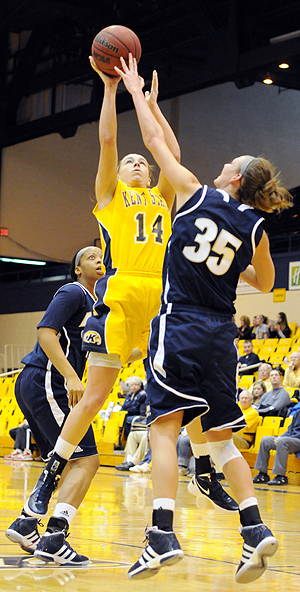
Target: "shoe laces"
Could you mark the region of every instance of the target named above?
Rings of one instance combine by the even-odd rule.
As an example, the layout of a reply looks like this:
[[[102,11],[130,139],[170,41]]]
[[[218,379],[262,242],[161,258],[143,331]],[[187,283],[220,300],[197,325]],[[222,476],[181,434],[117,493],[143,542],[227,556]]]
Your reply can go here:
[[[143,543],[147,542],[149,541],[149,537],[150,531],[154,530],[154,529],[158,530],[158,527],[156,526],[151,526],[147,525],[145,529],[145,540],[144,538]]]

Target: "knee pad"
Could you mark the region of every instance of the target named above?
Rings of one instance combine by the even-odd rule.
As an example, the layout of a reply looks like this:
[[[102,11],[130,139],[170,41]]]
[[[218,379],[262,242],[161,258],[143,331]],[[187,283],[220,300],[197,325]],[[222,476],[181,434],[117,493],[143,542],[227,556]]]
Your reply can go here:
[[[235,446],[232,438],[229,440],[224,440],[212,442],[207,442],[209,452],[216,466],[217,472],[222,472],[224,465],[229,461],[235,458],[241,457],[242,455],[239,450]]]

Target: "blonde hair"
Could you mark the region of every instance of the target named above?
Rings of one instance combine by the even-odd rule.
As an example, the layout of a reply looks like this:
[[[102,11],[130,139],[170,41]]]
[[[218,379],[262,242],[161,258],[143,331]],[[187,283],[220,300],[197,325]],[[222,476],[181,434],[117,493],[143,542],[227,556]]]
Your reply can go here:
[[[241,185],[238,191],[238,196],[240,201],[253,207],[267,212],[280,211],[293,206],[293,199],[289,191],[282,187],[280,182],[279,175],[275,175],[275,170],[272,164],[267,160],[261,157],[251,159],[242,174],[242,180]]]

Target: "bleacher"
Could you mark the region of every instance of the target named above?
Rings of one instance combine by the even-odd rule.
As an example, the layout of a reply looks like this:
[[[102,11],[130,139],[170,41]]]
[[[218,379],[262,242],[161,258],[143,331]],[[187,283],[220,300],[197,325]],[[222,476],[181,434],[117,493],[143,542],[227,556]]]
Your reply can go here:
[[[129,376],[138,375],[143,381],[145,378],[145,372],[142,360],[127,365],[120,370],[118,377],[113,388],[101,411],[106,411],[106,417],[102,417],[103,413],[98,415],[93,422],[93,427],[97,446],[100,457],[100,463],[104,465],[114,466],[123,460],[122,452],[118,452],[114,451],[114,445],[118,444],[119,434],[119,429],[123,424],[126,411],[112,411],[118,402],[121,406],[125,399],[120,399],[118,395],[120,388],[119,381],[122,380],[126,382]],[[14,387],[18,374],[0,377],[0,457],[8,454],[13,449],[13,442],[9,434],[10,429],[16,427],[22,422],[24,418],[15,398],[14,391]],[[87,366],[83,376],[83,383],[85,384],[87,377]]]
[[[123,460],[123,453],[113,450],[119,439],[119,429],[123,424],[125,412],[113,409],[119,402],[121,406],[124,400],[119,397],[120,385],[118,381],[122,380],[126,382],[129,376],[136,374],[144,381],[145,373],[143,362],[139,361],[127,365],[121,369],[114,386],[101,411],[93,422],[93,427],[101,465],[114,466]],[[0,377],[0,457],[10,452],[13,446],[13,442],[9,435],[9,430],[23,421],[23,415],[19,408],[14,395],[14,385],[18,374],[11,376]],[[300,350],[300,327],[296,328],[296,324],[290,323],[292,330],[292,336],[288,339],[277,339],[253,340],[254,350],[260,358],[273,365],[281,365],[284,369],[283,359],[293,350]],[[285,419],[276,417],[266,417],[257,429],[254,443],[251,448],[243,453],[250,467],[253,469],[261,438],[266,435],[279,435],[286,430],[290,418]],[[294,473],[297,484],[300,484],[300,460],[294,455],[289,455],[288,470]],[[257,378],[257,372],[253,375],[244,374],[239,377],[238,386],[242,388],[249,388]],[[238,347],[241,356],[243,353],[243,340],[239,340]],[[275,453],[271,453],[269,466],[272,467]],[[287,388],[291,397],[293,402],[294,389]],[[82,382],[86,383],[87,373],[86,367]]]

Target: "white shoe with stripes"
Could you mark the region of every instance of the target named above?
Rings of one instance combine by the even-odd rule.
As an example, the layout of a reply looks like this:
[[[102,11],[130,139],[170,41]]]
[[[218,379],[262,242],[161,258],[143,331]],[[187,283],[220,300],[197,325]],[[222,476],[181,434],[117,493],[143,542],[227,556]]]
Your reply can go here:
[[[82,555],[77,554],[77,552],[72,549],[68,542],[65,540],[67,535],[65,530],[64,530],[53,533],[45,533],[41,538],[37,546],[34,556],[47,562],[55,562],[62,565],[75,566],[87,565],[89,563],[89,559]]]
[[[161,568],[165,566],[169,566],[175,564],[183,558],[184,554],[176,537],[174,532],[168,532],[160,530],[156,527],[150,527],[145,530],[147,544],[143,553],[137,561],[129,570],[127,575],[129,579],[142,579],[151,577],[158,573]]]
[[[38,519],[31,517],[19,517],[12,523],[10,527],[6,530],[5,535],[11,542],[18,543],[23,550],[31,554],[34,554],[37,545],[40,540],[40,538],[37,527],[38,523]]]
[[[244,540],[242,556],[240,564],[237,570],[235,578],[236,582],[242,584],[251,582],[259,578],[264,573],[267,568],[267,557],[273,556],[277,550],[278,546],[278,542],[270,530],[263,524],[252,526],[240,527],[240,532]]]

